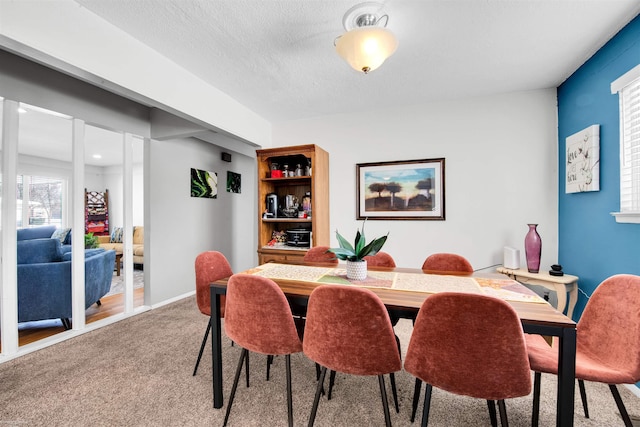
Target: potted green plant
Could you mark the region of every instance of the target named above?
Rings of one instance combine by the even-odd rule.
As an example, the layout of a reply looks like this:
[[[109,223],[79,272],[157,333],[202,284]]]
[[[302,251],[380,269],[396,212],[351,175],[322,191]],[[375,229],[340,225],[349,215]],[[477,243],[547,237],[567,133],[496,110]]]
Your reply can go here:
[[[85,234],[84,239],[85,245],[85,249],[89,249],[98,248],[99,246],[98,237],[93,234],[92,232]]]
[[[336,235],[340,248],[329,248],[327,252],[332,252],[338,259],[346,261],[347,269],[347,278],[354,280],[365,280],[367,273],[367,264],[364,257],[377,254],[381,249],[387,240],[388,234],[384,236],[374,239],[367,244],[364,232],[364,224],[363,222],[362,231],[358,230],[357,231],[353,247],[336,229]]]

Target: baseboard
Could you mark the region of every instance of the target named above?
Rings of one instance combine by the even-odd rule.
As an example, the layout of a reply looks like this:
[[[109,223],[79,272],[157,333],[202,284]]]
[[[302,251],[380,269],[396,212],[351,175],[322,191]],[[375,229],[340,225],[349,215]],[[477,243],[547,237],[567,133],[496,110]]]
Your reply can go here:
[[[171,303],[176,302],[181,300],[192,296],[195,295],[195,290],[194,290],[166,300],[160,302],[151,306],[152,309],[155,309]]]
[[[634,384],[624,384],[625,387],[632,392],[635,396],[640,398],[640,388]]]
[[[142,306],[134,309],[133,313],[123,313],[111,316],[85,325],[84,329],[78,330],[70,329],[42,339],[26,345],[20,346],[17,352],[9,355],[5,354],[0,356],[0,364],[8,361],[45,348],[103,327],[152,309],[148,306]]]

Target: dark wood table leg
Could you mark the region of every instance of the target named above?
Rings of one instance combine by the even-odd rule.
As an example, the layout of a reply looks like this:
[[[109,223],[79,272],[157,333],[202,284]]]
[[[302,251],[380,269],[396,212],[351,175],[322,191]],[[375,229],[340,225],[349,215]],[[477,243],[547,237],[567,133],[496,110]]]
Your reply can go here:
[[[116,268],[117,276],[120,276],[121,274],[121,268],[122,254],[116,254]]]
[[[576,329],[569,328],[565,328],[560,338],[559,345],[557,403],[557,426],[573,426],[574,416],[575,380],[576,337]]]
[[[213,407],[217,409],[222,407],[224,402],[222,389],[223,385],[222,378],[222,358],[221,335],[221,322],[219,309],[220,305],[220,294],[225,291],[212,285],[210,294],[211,316],[211,337],[213,369],[212,375],[213,391]]]

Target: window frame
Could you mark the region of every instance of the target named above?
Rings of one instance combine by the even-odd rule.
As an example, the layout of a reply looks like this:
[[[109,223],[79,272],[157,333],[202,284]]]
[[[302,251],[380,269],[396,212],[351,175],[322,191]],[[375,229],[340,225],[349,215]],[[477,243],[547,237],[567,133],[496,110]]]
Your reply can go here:
[[[629,151],[640,151],[640,134],[631,136],[626,133],[632,122],[637,127],[640,118],[630,118],[631,114],[630,107],[640,107],[640,95],[633,95],[638,98],[629,104],[625,97],[633,92],[640,93],[640,64],[621,76],[611,84],[611,93],[619,95],[620,149],[620,212],[611,212],[618,223],[633,223],[640,224],[640,176],[637,172],[633,176],[633,168],[640,168],[640,158],[629,160]],[[629,181],[633,187],[633,191],[627,191]],[[631,203],[631,209],[624,206]]]

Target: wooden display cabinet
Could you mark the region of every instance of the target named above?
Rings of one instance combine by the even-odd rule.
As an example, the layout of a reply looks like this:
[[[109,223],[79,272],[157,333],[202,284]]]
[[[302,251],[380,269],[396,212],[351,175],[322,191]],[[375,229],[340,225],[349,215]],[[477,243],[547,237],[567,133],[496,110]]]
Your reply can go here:
[[[310,246],[329,245],[329,154],[317,145],[301,145],[257,150],[258,186],[258,204],[259,208],[258,229],[258,256],[260,264],[269,262],[300,263],[309,247],[289,246],[285,244],[269,245],[273,238],[274,232],[286,231],[292,229],[305,229],[310,231]],[[305,218],[280,215],[276,218],[268,218],[262,217],[267,207],[267,194],[277,194],[278,213],[284,207],[286,195],[294,195],[301,204],[306,192],[311,192],[311,218]],[[273,163],[277,163],[282,171],[284,164],[289,164],[289,170],[295,170],[297,164],[301,164],[303,170],[309,164],[311,168],[311,176],[271,177],[271,167]]]

